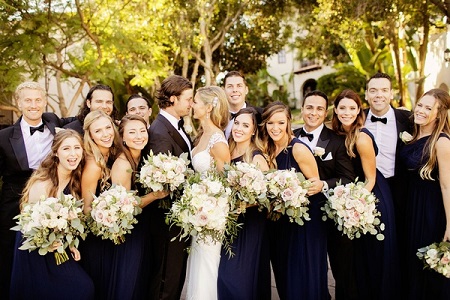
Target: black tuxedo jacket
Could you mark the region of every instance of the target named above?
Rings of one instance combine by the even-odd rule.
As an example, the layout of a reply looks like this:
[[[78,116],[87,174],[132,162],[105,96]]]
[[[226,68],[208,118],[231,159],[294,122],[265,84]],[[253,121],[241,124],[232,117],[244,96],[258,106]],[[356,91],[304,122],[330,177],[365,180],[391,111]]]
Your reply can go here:
[[[329,188],[335,188],[337,182],[344,184],[354,181],[356,176],[353,169],[353,166],[346,151],[344,137],[338,135],[324,125],[322,132],[321,132],[316,146],[325,149],[325,154],[320,157],[315,155],[315,157],[319,172],[320,179],[327,182]],[[294,130],[294,136],[299,137],[301,128]],[[314,148],[310,150],[314,152]]]
[[[185,152],[188,153],[189,160],[191,160],[189,148],[182,136],[180,134],[165,117],[160,114],[158,114],[156,118],[152,123],[149,129],[149,136],[148,151],[152,150],[153,154],[164,153],[168,154],[170,152],[173,156],[178,156]],[[165,216],[166,210],[159,208],[159,200],[157,200],[148,205],[151,216],[151,225],[150,230],[155,234],[169,234],[169,229],[165,222]]]
[[[74,121],[69,123],[64,126],[65,129],[72,129],[78,132],[79,133],[83,136],[84,135],[83,124],[79,119],[74,120]]]

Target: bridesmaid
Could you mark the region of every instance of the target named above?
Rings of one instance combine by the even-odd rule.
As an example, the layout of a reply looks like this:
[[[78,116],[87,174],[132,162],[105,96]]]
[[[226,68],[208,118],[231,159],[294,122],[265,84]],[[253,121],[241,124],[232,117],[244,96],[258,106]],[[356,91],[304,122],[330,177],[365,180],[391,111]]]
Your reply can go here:
[[[49,253],[44,256],[39,255],[37,251],[18,250],[22,243],[22,234],[18,231],[16,241],[10,295],[10,299],[58,299],[62,297],[66,299],[94,299],[94,287],[93,282],[77,262],[81,259],[80,252],[75,248],[70,249],[72,255],[69,255],[69,260],[57,266],[53,253]],[[81,137],[77,132],[67,129],[59,132],[55,135],[50,154],[45,159],[31,177],[25,187],[21,201],[21,207],[25,204],[36,203],[42,195],[49,197],[58,197],[63,193],[67,195],[72,194],[77,200],[81,198],[80,180],[81,176],[81,163],[83,159],[83,149]]]
[[[423,264],[416,256],[417,249],[427,246],[435,242],[450,241],[450,175],[450,118],[449,114],[450,104],[450,97],[448,93],[439,89],[432,89],[424,94],[417,103],[413,111],[414,121],[414,131],[412,140],[401,150],[401,158],[405,163],[408,169],[408,186],[404,193],[408,200],[407,215],[408,226],[407,261],[407,280],[408,284],[407,299],[450,299],[450,280],[437,272],[423,268]]]
[[[290,222],[287,216],[283,216],[275,222],[270,221],[268,226],[270,247],[270,257],[277,287],[278,293],[281,299],[329,299],[326,281],[322,280],[326,277],[327,270],[326,265],[326,241],[317,239],[325,239],[327,235],[320,233],[316,234],[315,229],[323,227],[316,223],[323,223],[320,217],[306,221],[303,226]],[[318,169],[313,155],[309,148],[299,140],[293,136],[291,128],[291,114],[289,108],[281,102],[273,102],[266,107],[262,115],[262,128],[263,140],[265,147],[263,151],[269,158],[268,163],[270,168],[281,170],[294,168],[298,172],[302,172],[307,179],[311,179],[313,183],[308,192],[311,195],[320,192]]]
[[[110,287],[110,294],[115,299],[139,299],[141,291],[144,287],[138,286],[139,281],[142,285],[145,281],[140,279],[145,270],[141,268],[144,252],[144,236],[148,223],[145,219],[146,214],[143,213],[137,216],[138,222],[130,234],[126,235],[126,239],[123,244],[115,246],[114,262],[111,262],[115,271],[115,275],[112,281],[116,284]],[[137,115],[125,115],[121,120],[119,127],[119,134],[122,141],[121,153],[117,158],[114,163],[111,170],[111,176],[112,184],[122,185],[128,190],[137,190],[135,179],[141,157],[141,151],[147,145],[148,139],[147,125],[144,119]],[[166,197],[170,192],[163,191],[153,192],[141,196],[141,207],[143,208],[155,200]]]
[[[91,210],[91,204],[95,196],[106,190],[111,186],[110,169],[117,153],[119,148],[119,136],[112,119],[102,111],[91,111],[85,118],[83,127],[84,133],[84,145],[86,153],[86,161],[82,172],[81,185],[82,196],[84,200],[84,210],[85,214],[89,215]],[[89,234],[85,242],[81,244],[82,250],[86,253],[85,258],[82,262],[82,266],[91,277],[95,286],[95,299],[114,299],[113,294],[113,287],[117,284],[114,280],[114,270],[112,264],[114,253],[114,243],[109,240],[102,240],[102,238]]]
[[[367,129],[363,128],[365,119],[360,98],[354,91],[346,89],[335,98],[332,122],[333,129],[337,134],[346,136],[345,142],[347,153],[351,159],[358,181],[366,182],[365,188],[374,193],[378,200],[377,209],[381,214],[380,218],[385,227],[383,241],[378,241],[374,235],[364,235],[360,238],[353,240],[355,251],[355,269],[358,294],[361,299],[397,299],[401,297],[398,287],[400,283],[399,279],[398,250],[396,239],[396,234],[393,201],[388,183],[381,173],[376,169],[376,161],[375,157],[378,151],[372,135]]]
[[[266,221],[267,211],[260,212],[256,206],[246,208],[246,213],[239,216],[238,223],[244,223],[232,245],[234,256],[230,258],[222,248],[221,255],[218,278],[218,292],[219,300],[234,299],[270,299],[271,294],[270,275],[270,268],[268,243],[266,228]],[[231,131],[232,137],[229,141],[229,146],[231,154],[231,162],[234,163],[242,161],[254,164],[259,167],[262,171],[268,171],[269,169],[267,162],[261,152],[262,146],[262,142],[259,137],[258,127],[260,116],[254,107],[248,107],[240,110],[236,115]]]

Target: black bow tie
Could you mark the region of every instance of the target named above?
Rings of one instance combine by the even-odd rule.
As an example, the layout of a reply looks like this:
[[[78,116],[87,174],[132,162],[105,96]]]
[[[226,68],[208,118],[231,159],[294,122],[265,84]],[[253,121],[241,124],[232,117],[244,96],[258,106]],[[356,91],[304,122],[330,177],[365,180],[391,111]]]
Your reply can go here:
[[[387,119],[386,117],[382,118],[379,118],[373,115],[371,117],[371,121],[374,122],[379,122],[377,121],[384,123],[382,124],[387,124]]]
[[[178,122],[178,130],[179,130],[183,129],[184,121],[184,120],[182,117]]]
[[[44,123],[39,126],[35,127],[30,127],[30,134],[32,135],[37,131],[44,132]]]
[[[230,120],[232,120],[236,118],[237,113],[234,113],[230,112]]]
[[[312,141],[314,137],[315,136],[311,133],[306,133],[304,129],[302,127],[300,131],[300,136],[303,137],[307,137],[309,141]]]

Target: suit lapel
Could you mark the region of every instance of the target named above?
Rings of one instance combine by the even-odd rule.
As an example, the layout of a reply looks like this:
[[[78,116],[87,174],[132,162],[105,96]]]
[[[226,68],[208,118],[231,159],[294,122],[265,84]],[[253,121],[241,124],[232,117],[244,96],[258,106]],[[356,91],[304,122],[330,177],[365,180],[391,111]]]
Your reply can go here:
[[[328,128],[327,128],[324,126],[321,132],[316,146],[321,148],[326,149],[328,144],[330,140],[329,131],[328,133]],[[315,150],[313,149],[312,149],[313,151]]]
[[[159,114],[157,117],[159,121],[163,122],[162,123],[166,128],[169,134],[177,145],[179,145],[183,152],[188,152],[189,154],[189,148],[184,139],[180,134],[177,129],[175,129],[169,121],[163,116]]]
[[[43,122],[47,127],[50,131],[52,135],[54,135],[56,134],[55,129],[55,124],[49,119],[49,115],[47,114],[43,114],[42,118]]]
[[[28,161],[26,150],[22,133],[20,124],[21,118],[19,118],[19,120],[12,126],[14,126],[13,133],[12,137],[10,137],[10,142],[16,158],[19,165],[22,170],[29,170],[29,166]]]

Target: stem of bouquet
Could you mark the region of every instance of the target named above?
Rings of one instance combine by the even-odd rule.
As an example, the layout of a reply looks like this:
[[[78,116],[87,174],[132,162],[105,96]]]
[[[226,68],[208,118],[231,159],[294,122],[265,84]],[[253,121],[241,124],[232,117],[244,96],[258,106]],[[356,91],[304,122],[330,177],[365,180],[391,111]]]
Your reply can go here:
[[[66,250],[63,250],[62,254],[56,251],[54,253],[55,258],[57,266],[69,260],[69,258],[66,252]]]

